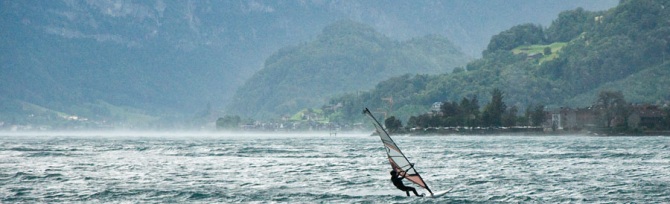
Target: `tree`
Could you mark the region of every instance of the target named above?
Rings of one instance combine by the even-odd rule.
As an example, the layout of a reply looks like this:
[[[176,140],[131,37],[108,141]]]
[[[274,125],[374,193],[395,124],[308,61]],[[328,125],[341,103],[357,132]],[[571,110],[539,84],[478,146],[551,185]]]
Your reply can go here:
[[[664,115],[663,120],[663,125],[662,129],[668,130],[669,128],[670,130],[670,107],[667,107],[663,108]]]
[[[543,55],[551,55],[552,53],[551,48],[549,47],[545,47],[543,50]]]
[[[595,13],[587,11],[581,8],[576,8],[578,9],[567,11],[561,12],[556,20],[554,20],[550,26],[545,30],[547,37],[551,42],[567,42],[571,40],[579,35],[588,29],[593,24]]]
[[[231,115],[227,115],[221,118],[218,118],[216,122],[216,126],[217,130],[235,130],[239,128],[239,125],[241,121],[241,119],[240,117],[236,115],[232,116]]]
[[[507,108],[503,100],[503,93],[500,89],[496,88],[491,92],[492,97],[491,101],[485,106],[484,111],[482,117],[482,121],[485,126],[492,127],[498,127],[502,125],[502,115]]]
[[[490,53],[500,50],[511,50],[521,45],[544,44],[546,41],[544,33],[542,26],[538,25],[530,24],[524,24],[515,26],[492,37],[489,44],[487,48],[483,53],[485,57]]]
[[[480,111],[480,107],[478,99],[476,95],[470,100],[470,114],[472,115],[471,120],[470,122],[474,125],[472,126],[479,126],[481,122],[480,123],[481,118]]]
[[[621,91],[601,91],[598,96],[596,103],[594,105],[600,113],[602,119],[605,120],[606,127],[610,128],[613,124],[612,123],[616,121],[620,121],[613,125],[627,125],[625,121],[629,112],[629,107],[625,100],[623,95]]]
[[[518,109],[516,106],[512,106],[504,112],[501,119],[502,125],[505,127],[509,127],[516,126],[516,124]]]
[[[546,120],[545,116],[544,105],[537,105],[532,108],[533,110],[531,111],[529,116],[530,116],[531,125],[536,126],[541,126]]]
[[[442,121],[444,126],[458,126],[462,125],[462,113],[461,108],[457,102],[454,102],[444,101],[441,107],[440,106],[441,111],[443,114],[443,121]]]
[[[386,127],[386,128],[389,132],[390,133],[397,132],[402,128],[402,124],[400,120],[395,118],[395,116],[392,116],[385,119],[384,123]]]
[[[468,100],[468,99],[464,97],[461,101],[460,107],[463,112],[462,114],[464,119],[464,124],[465,126],[474,127],[479,125],[479,121],[478,121],[480,116],[479,113],[479,103],[476,95],[472,97],[472,98]]]

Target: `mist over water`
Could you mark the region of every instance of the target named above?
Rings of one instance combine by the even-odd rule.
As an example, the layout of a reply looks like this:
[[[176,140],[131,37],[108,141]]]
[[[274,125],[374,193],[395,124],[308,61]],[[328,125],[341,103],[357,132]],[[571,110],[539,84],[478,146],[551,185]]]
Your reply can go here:
[[[417,202],[441,203],[452,202],[479,203],[502,202],[580,202],[593,203],[616,202],[658,203],[670,200],[670,137],[595,137],[573,136],[424,136],[420,137],[394,136],[396,141],[434,191],[455,187],[451,193],[439,198],[408,198],[392,186],[388,174],[390,168],[379,138],[361,134],[330,136],[326,133],[297,134],[179,133],[118,132],[114,133],[24,133],[18,134],[0,133],[0,203],[31,202],[200,202],[204,203],[251,202]]]

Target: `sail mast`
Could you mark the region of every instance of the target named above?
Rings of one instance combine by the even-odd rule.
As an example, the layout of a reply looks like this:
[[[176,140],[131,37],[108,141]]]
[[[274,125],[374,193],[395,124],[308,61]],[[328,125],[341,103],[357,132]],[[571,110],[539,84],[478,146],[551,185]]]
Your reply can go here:
[[[381,140],[385,147],[387,155],[393,169],[397,171],[406,178],[416,184],[424,188],[432,195],[433,193],[414,167],[413,163],[410,163],[408,159],[393,140],[388,133],[379,122],[366,107],[363,112],[363,113],[367,115],[374,121],[373,125],[375,126],[376,130],[379,135]]]

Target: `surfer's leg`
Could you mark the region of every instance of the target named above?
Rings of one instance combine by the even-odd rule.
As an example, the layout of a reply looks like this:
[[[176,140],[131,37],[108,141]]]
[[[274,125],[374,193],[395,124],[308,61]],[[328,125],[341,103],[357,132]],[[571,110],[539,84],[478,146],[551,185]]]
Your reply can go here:
[[[415,188],[411,187],[405,187],[401,189],[401,190],[405,191],[408,197],[410,196],[410,191],[411,191],[417,196],[419,196]]]
[[[415,189],[414,191],[413,191],[415,195],[419,197],[423,197],[423,195],[419,195]]]
[[[416,196],[420,196],[417,192],[415,188],[411,187],[407,187],[412,191],[413,191],[413,192]],[[407,191],[408,193],[410,192],[408,191]]]

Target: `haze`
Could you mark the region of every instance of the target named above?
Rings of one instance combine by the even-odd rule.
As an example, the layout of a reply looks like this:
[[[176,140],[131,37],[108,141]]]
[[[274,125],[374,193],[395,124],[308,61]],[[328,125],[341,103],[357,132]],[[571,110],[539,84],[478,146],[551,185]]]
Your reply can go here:
[[[18,131],[114,129],[135,130],[198,129],[213,130],[216,119],[232,111],[227,109],[239,87],[260,70],[264,69],[267,58],[278,52],[315,41],[327,26],[343,20],[349,20],[368,26],[395,42],[403,42],[429,35],[445,36],[464,56],[463,61],[479,58],[492,36],[515,25],[530,23],[548,26],[557,16],[559,12],[580,7],[592,11],[606,10],[617,5],[617,0],[578,1],[529,1],[525,0],[475,1],[315,1],[141,1],[37,1],[2,1],[0,5],[2,29],[0,67],[0,130]],[[444,70],[450,70],[463,64],[444,65]],[[328,97],[317,99],[326,103]],[[371,87],[359,87],[360,92]],[[387,79],[380,78],[374,83]]]

